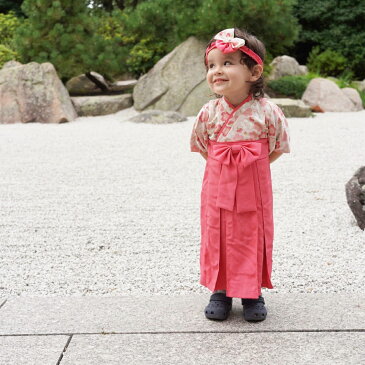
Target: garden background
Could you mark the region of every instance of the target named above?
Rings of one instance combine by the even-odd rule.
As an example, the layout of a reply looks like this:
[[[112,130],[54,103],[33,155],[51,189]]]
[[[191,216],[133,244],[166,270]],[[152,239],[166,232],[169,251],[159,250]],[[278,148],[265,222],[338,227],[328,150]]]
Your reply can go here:
[[[156,62],[190,36],[208,41],[218,30],[234,26],[248,29],[264,41],[268,51],[265,66],[266,75],[270,73],[270,63],[275,56],[286,54],[295,57],[300,64],[306,64],[310,72],[306,75],[296,76],[286,76],[282,79],[269,82],[269,86],[280,95],[300,99],[311,78],[332,76],[340,87],[352,87],[357,88],[365,104],[365,93],[352,81],[365,79],[365,2],[361,0],[307,0],[303,1],[289,0],[270,1],[266,0],[251,1],[247,0],[188,0],[181,2],[169,0],[81,0],[76,2],[71,0],[0,0],[0,68],[7,61],[14,59],[23,63],[32,62],[52,62],[64,83],[72,77],[90,71],[96,71],[109,80],[115,80],[138,77],[153,67]]]

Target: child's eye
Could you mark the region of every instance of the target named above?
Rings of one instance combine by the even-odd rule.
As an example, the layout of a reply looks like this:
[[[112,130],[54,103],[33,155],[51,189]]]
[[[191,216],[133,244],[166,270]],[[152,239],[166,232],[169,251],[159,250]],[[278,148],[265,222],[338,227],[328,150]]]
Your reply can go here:
[[[207,67],[212,68],[214,67],[214,64],[210,63],[212,64],[208,64],[210,65]]]

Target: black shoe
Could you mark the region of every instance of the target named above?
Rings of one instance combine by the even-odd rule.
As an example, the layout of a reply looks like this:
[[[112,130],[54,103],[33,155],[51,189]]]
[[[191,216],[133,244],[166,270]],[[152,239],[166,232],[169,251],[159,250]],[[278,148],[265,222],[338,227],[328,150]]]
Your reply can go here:
[[[232,299],[231,297],[227,297],[224,293],[215,293],[211,295],[209,304],[206,306],[205,311],[205,316],[209,319],[221,320],[225,320],[227,319],[232,308]]]
[[[267,310],[266,310],[264,298],[261,296],[259,296],[258,299],[241,299],[242,305],[244,306],[243,311],[243,315],[245,320],[248,321],[262,321],[266,319],[267,314]]]

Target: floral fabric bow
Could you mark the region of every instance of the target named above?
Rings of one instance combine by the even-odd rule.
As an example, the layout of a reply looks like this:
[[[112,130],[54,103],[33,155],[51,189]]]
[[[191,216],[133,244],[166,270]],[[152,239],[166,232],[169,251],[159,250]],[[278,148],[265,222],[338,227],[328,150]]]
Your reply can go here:
[[[240,50],[246,54],[254,60],[257,64],[263,65],[263,62],[259,55],[245,45],[245,40],[241,38],[234,38],[234,28],[232,28],[223,30],[214,36],[215,41],[211,43],[211,44],[206,50],[206,64],[207,62],[207,58],[208,54],[211,50],[215,48],[219,49],[222,53],[230,53],[235,51]]]
[[[245,40],[241,38],[234,38],[234,30],[233,28],[231,29],[227,29],[222,31],[217,34],[214,38],[216,41],[215,43],[216,47],[224,53],[230,53],[235,51],[241,47],[245,46]]]

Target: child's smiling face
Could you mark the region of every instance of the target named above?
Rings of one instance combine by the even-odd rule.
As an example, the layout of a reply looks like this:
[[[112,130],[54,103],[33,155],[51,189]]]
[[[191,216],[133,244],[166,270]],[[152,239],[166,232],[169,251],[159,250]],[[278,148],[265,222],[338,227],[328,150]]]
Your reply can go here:
[[[216,94],[224,96],[228,101],[234,105],[238,105],[242,101],[248,96],[251,85],[246,81],[255,81],[260,77],[261,73],[257,76],[252,74],[250,70],[246,65],[241,63],[241,59],[242,55],[240,51],[224,54],[219,49],[215,48],[208,53],[207,60],[207,65],[208,69],[206,77],[210,89]]]

